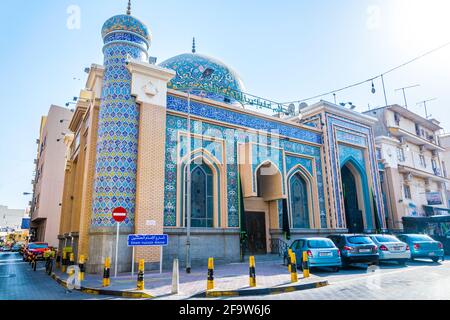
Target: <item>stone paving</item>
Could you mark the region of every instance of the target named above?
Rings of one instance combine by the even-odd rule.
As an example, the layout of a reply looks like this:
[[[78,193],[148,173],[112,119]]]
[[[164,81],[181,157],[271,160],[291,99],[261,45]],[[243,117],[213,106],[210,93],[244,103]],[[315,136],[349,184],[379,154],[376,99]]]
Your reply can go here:
[[[198,293],[205,292],[206,288],[207,269],[206,265],[202,268],[193,268],[191,274],[186,274],[184,269],[180,268],[180,293],[177,295],[171,295],[172,281],[172,272],[154,273],[147,272],[144,277],[145,281],[145,292],[159,299],[187,299]],[[282,266],[282,260],[277,256],[270,258],[256,256],[256,263],[257,288],[267,288],[280,287],[291,285],[289,273],[286,266]],[[215,285],[215,289],[225,291],[249,289],[249,268],[247,263],[233,263],[235,264],[219,265],[214,269]],[[111,286],[107,287],[108,290],[115,290],[136,291],[137,272],[132,279],[130,272],[126,274],[119,274],[117,278],[111,277]],[[81,286],[97,289],[102,289],[102,275],[88,275],[87,273]],[[314,276],[304,280],[300,271],[298,275],[300,281],[296,284],[308,283],[324,279]],[[56,272],[57,276],[63,279],[67,279],[67,275],[63,275],[59,272]]]

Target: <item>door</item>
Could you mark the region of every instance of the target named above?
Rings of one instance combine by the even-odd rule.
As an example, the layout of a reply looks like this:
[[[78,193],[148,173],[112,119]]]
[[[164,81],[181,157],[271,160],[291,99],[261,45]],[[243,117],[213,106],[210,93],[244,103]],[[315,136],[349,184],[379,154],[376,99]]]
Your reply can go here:
[[[245,212],[246,220],[246,225],[248,237],[247,242],[247,249],[249,254],[267,254],[266,236],[265,213],[263,212],[259,213],[251,212]]]
[[[359,209],[358,200],[358,195],[355,178],[353,174],[347,166],[343,166],[341,170],[344,203],[347,226],[349,233],[362,233],[364,230],[364,224],[362,215],[362,211]]]

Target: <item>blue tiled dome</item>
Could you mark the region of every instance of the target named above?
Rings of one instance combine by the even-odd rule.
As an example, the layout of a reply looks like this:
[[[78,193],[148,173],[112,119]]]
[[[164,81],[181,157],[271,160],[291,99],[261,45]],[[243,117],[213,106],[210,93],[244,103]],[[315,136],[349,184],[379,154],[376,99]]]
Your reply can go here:
[[[177,90],[195,89],[191,91],[194,94],[200,94],[211,99],[223,102],[234,102],[233,99],[226,99],[223,94],[234,92],[240,92],[244,91],[244,86],[240,78],[237,73],[220,61],[216,59],[204,55],[193,53],[186,53],[171,58],[161,63],[159,66],[176,71],[176,77],[168,83],[168,87]]]
[[[136,18],[130,15],[121,14],[123,15],[117,15],[112,17],[105,22],[102,28],[102,37],[105,38],[109,34],[116,31],[124,31],[128,32],[133,33],[140,36],[148,42],[152,41],[151,40],[151,34],[149,30],[146,25]]]

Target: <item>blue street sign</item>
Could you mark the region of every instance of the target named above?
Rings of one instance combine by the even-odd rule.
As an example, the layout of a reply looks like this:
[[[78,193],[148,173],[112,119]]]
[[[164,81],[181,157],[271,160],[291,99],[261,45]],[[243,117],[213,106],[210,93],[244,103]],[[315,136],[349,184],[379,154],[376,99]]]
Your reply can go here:
[[[140,246],[167,246],[168,244],[168,236],[167,234],[157,235],[141,235],[131,234],[129,235],[128,236],[128,245],[129,247]]]

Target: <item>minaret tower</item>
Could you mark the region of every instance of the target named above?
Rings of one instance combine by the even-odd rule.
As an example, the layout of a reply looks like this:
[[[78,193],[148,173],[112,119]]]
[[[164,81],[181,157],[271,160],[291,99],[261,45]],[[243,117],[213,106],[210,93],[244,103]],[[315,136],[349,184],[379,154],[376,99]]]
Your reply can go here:
[[[121,225],[121,236],[119,248],[119,272],[128,270],[131,264],[131,252],[126,245],[126,235],[134,232],[135,222],[137,162],[138,154],[139,122],[139,107],[131,93],[131,75],[126,65],[127,60],[148,62],[148,52],[151,40],[151,35],[147,27],[140,21],[131,15],[131,1],[129,1],[126,14],[118,15],[107,20],[102,29],[104,61],[104,74],[98,126],[98,134],[91,223],[90,227],[89,256],[89,271],[100,271],[104,257],[110,256],[114,266],[115,236],[115,223],[112,217],[113,208],[122,207],[128,211],[128,217]]]

